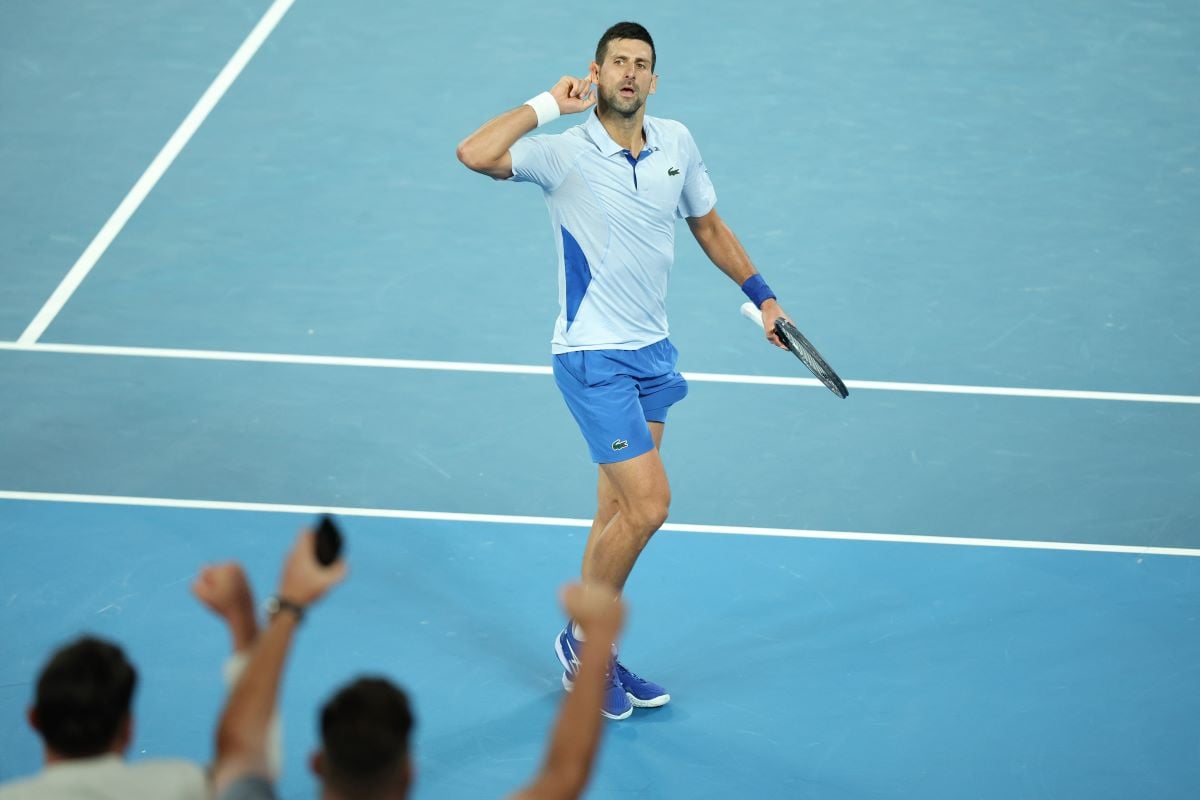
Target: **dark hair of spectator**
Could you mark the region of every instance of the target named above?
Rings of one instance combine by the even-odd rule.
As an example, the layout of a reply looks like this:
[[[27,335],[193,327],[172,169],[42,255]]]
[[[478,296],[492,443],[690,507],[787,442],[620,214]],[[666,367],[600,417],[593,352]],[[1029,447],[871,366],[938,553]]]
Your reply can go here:
[[[129,713],[137,681],[136,670],[118,646],[93,637],[83,637],[57,651],[42,670],[36,687],[35,712],[39,732],[47,746],[66,758],[81,758],[99,755],[110,749]]]
[[[650,46],[652,53],[651,70],[655,69],[656,53],[653,41],[647,29],[638,23],[625,21],[617,23],[612,26],[603,34],[598,43],[595,58],[597,64],[603,65],[606,54],[607,46],[610,41],[617,39],[627,39],[643,41]]]
[[[342,688],[323,707],[320,718],[325,784],[339,794],[350,797],[369,798],[385,794],[409,779],[409,740],[414,721],[406,694],[385,678],[363,677]]]

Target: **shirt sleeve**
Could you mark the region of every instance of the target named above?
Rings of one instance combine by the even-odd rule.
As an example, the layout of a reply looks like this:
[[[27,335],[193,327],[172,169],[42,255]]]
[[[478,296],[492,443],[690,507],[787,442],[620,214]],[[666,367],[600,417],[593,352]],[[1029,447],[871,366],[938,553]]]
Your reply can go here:
[[[685,129],[681,141],[681,149],[687,164],[685,180],[676,211],[678,218],[694,218],[703,216],[713,209],[716,203],[716,193],[699,150],[690,132]]]
[[[535,183],[548,191],[552,190],[562,183],[571,164],[571,154],[564,144],[562,134],[550,134],[524,137],[511,146],[509,152],[512,163],[513,181]]]

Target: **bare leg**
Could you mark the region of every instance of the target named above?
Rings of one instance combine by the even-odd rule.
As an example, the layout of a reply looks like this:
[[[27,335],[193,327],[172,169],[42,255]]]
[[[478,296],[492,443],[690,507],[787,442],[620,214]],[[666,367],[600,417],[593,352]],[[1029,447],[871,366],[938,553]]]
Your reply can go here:
[[[597,509],[584,550],[581,575],[587,575],[587,567],[593,550],[603,531],[619,510],[618,499],[614,488],[603,470],[598,468]],[[648,422],[655,448],[660,450],[665,426],[659,422]]]
[[[649,426],[656,448],[629,461],[601,465],[598,479],[597,510],[585,548],[581,575],[585,581],[603,582],[621,591],[642,549],[666,519],[670,501],[669,485],[658,450],[661,445],[664,424],[651,422]]]

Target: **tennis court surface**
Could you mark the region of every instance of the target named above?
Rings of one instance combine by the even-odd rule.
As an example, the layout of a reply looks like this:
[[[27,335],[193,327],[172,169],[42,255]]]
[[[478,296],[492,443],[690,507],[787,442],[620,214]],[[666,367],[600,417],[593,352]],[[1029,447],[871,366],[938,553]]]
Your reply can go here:
[[[635,15],[656,37],[659,82],[648,113],[686,122],[705,157],[723,213],[790,313],[850,386],[845,402],[812,385],[793,357],[766,346],[737,312],[743,298],[680,226],[670,300],[672,335],[692,392],[670,415],[663,451],[674,494],[670,520],[633,571],[623,652],[632,668],[670,687],[672,703],[607,726],[590,798],[1190,798],[1200,781],[1200,314],[1200,103],[1200,10],[1192,3],[751,3],[731,7],[670,1]],[[211,758],[227,635],[187,592],[200,564],[236,557],[267,596],[295,531],[324,509],[341,515],[352,574],[304,623],[284,684],[285,798],[311,797],[316,708],[339,683],[365,671],[392,676],[415,698],[417,798],[499,797],[533,775],[562,695],[552,641],[561,624],[555,591],[575,576],[594,501],[594,467],[549,374],[549,336],[556,309],[553,245],[539,192],[474,176],[455,160],[454,145],[483,121],[587,66],[598,35],[624,12],[511,4],[224,0],[143,4],[13,1],[0,17],[0,544],[0,781],[38,770],[41,745],[23,720],[38,669],[54,646],[87,631],[120,641],[141,672],[133,757]]]

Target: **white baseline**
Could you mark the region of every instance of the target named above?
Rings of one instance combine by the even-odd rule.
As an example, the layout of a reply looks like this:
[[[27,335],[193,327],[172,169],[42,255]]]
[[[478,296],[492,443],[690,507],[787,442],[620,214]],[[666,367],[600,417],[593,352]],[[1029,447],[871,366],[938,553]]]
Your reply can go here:
[[[300,365],[490,373],[550,376],[552,372],[549,366],[494,363],[269,353],[55,343],[23,342],[0,342],[0,350],[79,355],[290,364]],[[846,380],[848,388],[863,390],[913,392],[1038,398],[1200,405],[1200,396],[1182,395],[938,384],[859,380]],[[689,372],[683,372],[688,381],[820,388],[827,391],[817,379],[806,378]]]
[[[317,515],[325,512],[341,516],[500,524],[589,528],[592,523],[590,519],[349,507],[99,495],[0,490],[0,500],[208,510]],[[1200,557],[1200,549],[1028,540],[997,539],[924,535],[707,525],[682,523],[666,523],[661,530],[674,532],[856,541],[925,544],[978,547],[1194,557]]]
[[[275,0],[257,24],[115,210],[19,338],[20,343],[31,344],[39,339],[166,171],[293,4],[295,0]]]

